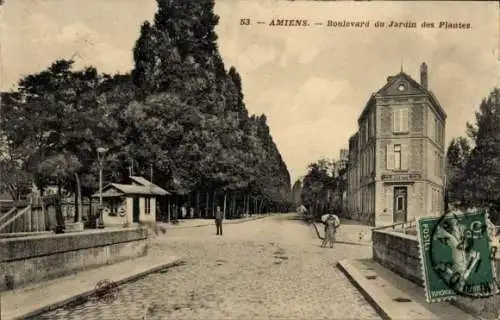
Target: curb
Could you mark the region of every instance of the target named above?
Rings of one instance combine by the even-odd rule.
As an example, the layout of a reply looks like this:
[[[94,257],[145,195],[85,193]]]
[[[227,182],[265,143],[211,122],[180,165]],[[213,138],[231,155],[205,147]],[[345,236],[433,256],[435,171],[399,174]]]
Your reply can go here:
[[[357,274],[356,275],[357,271],[350,267],[348,260],[344,260],[337,262],[336,266],[358,290],[368,302],[382,318],[388,320],[392,319],[386,311],[381,307],[381,303],[377,302],[375,297],[371,296],[366,289],[366,283],[364,287],[360,282],[361,275]]]
[[[335,240],[334,243],[345,244],[349,245],[366,246],[371,247],[371,244],[359,242],[343,241]],[[314,228],[317,236],[320,240],[324,240],[324,236],[323,238],[320,233],[316,223],[315,222],[312,222],[307,224],[311,224]],[[307,221],[305,222],[307,223]]]
[[[85,290],[84,292],[80,293],[68,298],[50,304],[29,312],[21,316],[16,317],[11,320],[20,320],[35,317],[43,313],[51,312],[68,304],[74,301],[79,300],[84,300],[86,299],[95,292],[95,288],[91,290]],[[181,259],[174,259],[174,260],[162,265],[157,266],[145,271],[140,272],[136,274],[114,281],[118,285],[122,285],[125,283],[140,279],[145,276],[165,269],[182,265],[186,262]]]
[[[199,227],[210,226],[214,225],[213,223],[213,219],[210,219],[211,223],[202,224],[189,226],[177,226],[167,225],[167,228],[170,229],[177,229],[194,228]],[[260,216],[255,218],[249,219],[243,221],[235,219],[234,218],[235,222],[226,222],[222,224],[239,224],[257,220],[262,219],[269,217],[268,215],[265,216]],[[230,221],[233,219],[229,220]]]

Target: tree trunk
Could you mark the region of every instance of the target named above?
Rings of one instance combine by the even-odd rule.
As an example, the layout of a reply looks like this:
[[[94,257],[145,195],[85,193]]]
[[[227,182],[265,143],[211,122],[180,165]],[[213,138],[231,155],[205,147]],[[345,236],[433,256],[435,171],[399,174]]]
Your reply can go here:
[[[233,216],[237,216],[238,215],[236,203],[237,194],[236,191],[233,191],[232,204],[232,214]]]
[[[74,222],[78,222],[78,209],[79,205],[78,200],[78,193],[79,192],[75,191],[74,198],[74,210],[75,214],[74,218]]]
[[[201,218],[200,203],[200,193],[198,189],[196,192],[196,208],[195,217]]]
[[[75,176],[77,187],[77,191],[75,195],[75,197],[77,201],[75,201],[75,222],[78,222],[82,220],[82,212],[83,208],[82,204],[81,187],[79,176],[76,172],[75,175]]]
[[[249,213],[250,209],[250,200],[248,195],[246,195],[245,213]]]
[[[247,196],[245,193],[243,196],[243,214],[245,215],[247,212]]]
[[[94,217],[92,209],[93,209],[92,205],[93,201],[92,197],[90,197],[89,202],[89,216],[88,214],[89,226],[93,228],[94,228]]]
[[[62,229],[65,223],[62,211],[62,197],[61,184],[59,180],[58,179],[57,188],[57,195],[56,214],[57,228],[59,228],[58,232],[63,231],[60,229]]]
[[[207,190],[206,195],[206,199],[205,214],[205,218],[208,218],[209,216],[209,193]]]
[[[171,218],[170,219],[171,215],[171,210],[170,197],[168,197],[167,200],[167,222],[170,222]]]
[[[216,198],[216,191],[213,191],[212,204],[212,213],[211,217],[214,217],[215,216],[215,212]]]
[[[226,219],[226,203],[227,195],[227,191],[225,191],[224,194],[223,210],[223,218]]]

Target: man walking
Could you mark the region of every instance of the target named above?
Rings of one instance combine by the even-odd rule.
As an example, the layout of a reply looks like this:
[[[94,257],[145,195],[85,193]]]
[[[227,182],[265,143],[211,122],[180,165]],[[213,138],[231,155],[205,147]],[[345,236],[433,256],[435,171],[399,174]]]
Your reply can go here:
[[[215,217],[215,221],[217,233],[217,235],[221,235],[223,234],[222,227],[223,218],[223,213],[220,208],[220,206],[217,206],[216,208]]]

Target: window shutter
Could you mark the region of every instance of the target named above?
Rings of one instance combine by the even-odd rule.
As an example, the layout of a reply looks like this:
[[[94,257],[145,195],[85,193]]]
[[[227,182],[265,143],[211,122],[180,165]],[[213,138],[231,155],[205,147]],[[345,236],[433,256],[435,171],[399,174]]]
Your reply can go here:
[[[401,114],[400,116],[401,124],[400,128],[402,132],[408,132],[409,130],[409,109],[407,108],[405,108],[400,110]]]
[[[393,132],[399,132],[399,126],[400,122],[399,117],[399,110],[397,109],[393,109],[392,112],[393,128]]]
[[[392,144],[390,144],[386,146],[386,157],[387,169],[389,170],[393,170],[394,168],[394,148]]]
[[[406,144],[402,144],[401,147],[401,169],[404,170],[408,170],[408,145]]]

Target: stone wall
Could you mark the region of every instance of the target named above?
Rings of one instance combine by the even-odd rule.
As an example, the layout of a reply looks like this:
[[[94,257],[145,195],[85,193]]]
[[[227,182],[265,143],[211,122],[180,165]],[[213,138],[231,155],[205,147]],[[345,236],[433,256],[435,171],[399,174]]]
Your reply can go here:
[[[410,280],[423,287],[424,285],[418,241],[417,237],[393,231],[392,229],[372,229],[372,236],[373,259],[385,267],[390,269],[404,278]],[[491,311],[491,306],[497,306],[500,300],[499,296],[492,297],[487,299],[481,299],[458,296],[456,299],[451,301],[451,303],[471,314],[482,317]],[[496,273],[497,279],[500,279],[500,266],[498,253],[497,252],[496,263]],[[498,318],[496,314],[494,318]]]
[[[94,230],[76,233],[33,236],[7,239],[0,239],[0,291],[14,289],[24,285],[51,279],[71,274],[87,269],[118,262],[146,255],[147,251],[147,229],[141,228],[131,228],[127,229],[107,230]]]
[[[417,237],[397,232],[390,229],[374,229],[372,232],[372,241],[373,259],[379,263],[405,278],[410,280],[422,286],[424,285],[420,259],[420,255]]]

